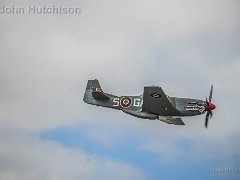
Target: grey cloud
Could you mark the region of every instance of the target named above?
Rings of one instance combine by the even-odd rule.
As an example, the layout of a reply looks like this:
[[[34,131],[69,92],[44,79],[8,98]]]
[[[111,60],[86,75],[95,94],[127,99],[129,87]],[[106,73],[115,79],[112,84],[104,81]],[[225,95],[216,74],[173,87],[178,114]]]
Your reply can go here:
[[[99,78],[104,90],[117,94],[141,94],[144,85],[157,84],[163,86],[166,92],[173,96],[191,96],[203,99],[208,93],[210,84],[214,82],[214,100],[218,104],[206,138],[210,138],[206,143],[211,144],[215,142],[209,136],[220,137],[226,137],[225,141],[229,141],[229,134],[238,133],[239,122],[238,113],[238,94],[240,87],[238,82],[240,66],[239,61],[239,1],[233,1],[171,1],[141,1],[121,2],[107,1],[83,1],[79,2],[73,1],[66,3],[66,5],[82,6],[82,14],[78,16],[58,16],[0,15],[1,30],[0,54],[0,81],[1,85],[0,96],[0,104],[1,126],[33,131],[40,134],[44,130],[66,125],[73,125],[78,122],[90,120],[94,123],[100,119],[104,124],[115,118],[117,123],[110,126],[129,127],[128,133],[135,128],[140,135],[145,128],[146,140],[152,137],[150,131],[158,137],[152,142],[152,148],[158,142],[159,132],[166,134],[171,130],[177,131],[176,137],[173,141],[195,134],[195,140],[201,142],[200,136],[206,132],[203,128],[203,117],[186,118],[187,124],[183,132],[176,127],[160,124],[156,126],[151,122],[138,121],[134,118],[118,112],[88,106],[82,102],[86,81],[93,78]],[[11,155],[1,153],[11,168],[1,173],[13,179],[20,173],[19,167],[25,163],[29,168],[33,162],[26,154],[27,148],[32,147],[31,152],[36,156],[34,146],[42,148],[46,146],[44,141],[32,140],[25,143],[21,152],[22,159]],[[70,164],[74,155],[51,144],[50,149],[46,148],[45,155],[56,150],[65,153],[64,160]],[[99,141],[110,144],[116,139],[123,136],[120,132],[111,137],[111,131],[101,135]],[[11,144],[3,138],[1,148],[6,146],[6,153],[9,147],[17,148],[17,137],[13,135]],[[228,146],[234,151],[225,150],[235,156],[239,154],[235,150],[238,146]],[[161,154],[168,154],[169,149],[159,148]],[[44,170],[38,173],[44,177],[48,177],[48,172]],[[211,149],[223,148],[224,144],[219,143]],[[21,5],[27,5],[28,1],[15,2]],[[45,167],[46,161],[38,160]],[[70,168],[63,171],[68,175]],[[148,143],[143,140],[143,148]],[[61,155],[52,157],[53,161]],[[20,174],[23,178],[27,176],[28,174]],[[91,137],[96,138],[94,132]],[[45,1],[46,5],[51,2]],[[14,170],[10,170],[14,166]]]
[[[0,178],[3,179],[44,179],[94,179],[133,179],[147,179],[147,176],[138,169],[133,166],[128,165],[119,161],[115,161],[106,157],[99,157],[94,155],[90,155],[78,150],[65,148],[52,142],[42,141],[33,133],[24,131],[24,133],[15,129],[6,129],[1,131],[0,168]]]

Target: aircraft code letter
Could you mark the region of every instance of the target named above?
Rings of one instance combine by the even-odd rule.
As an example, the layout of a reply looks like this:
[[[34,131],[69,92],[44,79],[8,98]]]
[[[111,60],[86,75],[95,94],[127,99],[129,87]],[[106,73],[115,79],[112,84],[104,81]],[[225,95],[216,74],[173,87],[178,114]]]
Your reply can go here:
[[[114,98],[113,101],[113,106],[119,106],[119,98]]]

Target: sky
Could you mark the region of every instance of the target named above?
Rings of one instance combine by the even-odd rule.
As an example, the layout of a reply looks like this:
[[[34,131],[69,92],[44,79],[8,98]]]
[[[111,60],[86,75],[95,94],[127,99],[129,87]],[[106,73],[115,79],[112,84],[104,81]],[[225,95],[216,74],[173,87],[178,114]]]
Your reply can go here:
[[[120,179],[153,179],[240,179],[240,120],[239,116],[240,68],[240,3],[236,0],[191,0],[159,0],[139,1],[100,0],[41,1],[27,0],[20,1],[12,0],[0,0],[0,11],[5,7],[20,7],[26,9],[24,14],[0,13],[0,172],[0,179],[9,180],[31,180]],[[169,125],[159,121],[153,121],[135,118],[120,111],[87,105],[82,100],[88,79],[98,79],[104,91],[116,95],[141,95],[145,85],[160,85],[168,96],[190,97],[204,100],[209,93],[211,84],[214,84],[213,102],[217,107],[207,129],[203,126],[205,115],[183,118],[185,126]],[[55,7],[81,8],[81,14],[31,14],[27,12],[29,5],[39,7]]]

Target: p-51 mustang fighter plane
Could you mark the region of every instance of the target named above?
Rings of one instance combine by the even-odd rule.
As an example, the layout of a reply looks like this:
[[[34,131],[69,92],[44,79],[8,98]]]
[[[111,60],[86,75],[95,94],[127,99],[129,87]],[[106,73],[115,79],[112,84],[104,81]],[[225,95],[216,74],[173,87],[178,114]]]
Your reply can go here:
[[[156,119],[164,122],[169,124],[180,125],[185,125],[181,118],[183,116],[193,116],[203,114],[206,112],[205,125],[207,129],[209,117],[212,117],[212,110],[214,110],[216,106],[211,102],[212,98],[213,86],[211,88],[208,101],[207,97],[205,101],[202,100],[186,98],[170,97],[165,94],[161,87],[155,86],[150,86],[144,87],[143,95],[137,96],[117,96],[113,95],[103,92],[99,83],[97,79],[88,81],[86,89],[84,96],[84,102],[89,104],[111,108],[121,110],[126,113],[134,116],[140,118],[154,120]]]

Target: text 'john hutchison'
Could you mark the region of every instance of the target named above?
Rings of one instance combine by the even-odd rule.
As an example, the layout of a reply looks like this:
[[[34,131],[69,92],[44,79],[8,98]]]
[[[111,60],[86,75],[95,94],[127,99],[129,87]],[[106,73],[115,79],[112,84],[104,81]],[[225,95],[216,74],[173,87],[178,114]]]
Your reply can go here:
[[[50,6],[42,5],[44,6],[29,5],[26,7],[18,7],[14,5],[8,5],[10,6],[2,5],[0,7],[0,14],[28,14],[32,15],[37,14],[80,14],[81,12],[81,8],[77,7],[65,7],[61,5],[57,6],[54,5]]]

